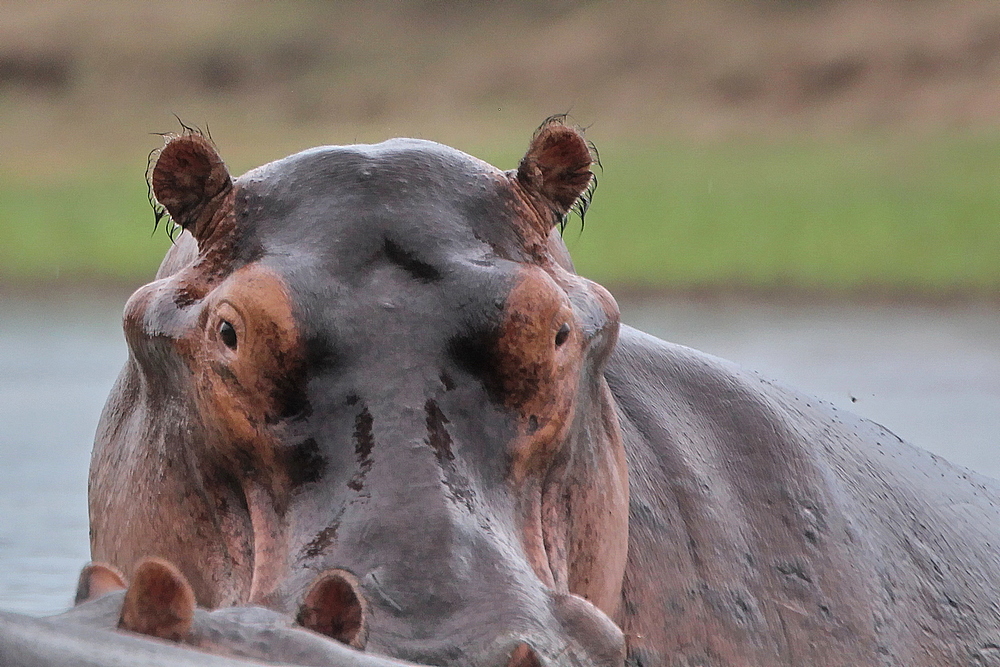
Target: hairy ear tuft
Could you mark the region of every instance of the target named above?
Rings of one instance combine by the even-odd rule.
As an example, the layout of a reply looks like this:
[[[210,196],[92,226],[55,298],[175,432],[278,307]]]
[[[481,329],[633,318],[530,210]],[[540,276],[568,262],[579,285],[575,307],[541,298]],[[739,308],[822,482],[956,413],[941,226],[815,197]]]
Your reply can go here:
[[[109,565],[98,562],[91,562],[84,566],[79,578],[74,600],[74,604],[78,605],[97,598],[109,593],[127,588],[127,584],[124,576],[121,572]]]
[[[232,189],[232,179],[223,161],[209,139],[195,131],[187,131],[179,135],[168,135],[166,143],[157,157],[150,176],[152,194],[176,223],[193,234],[200,244],[211,234],[212,221],[224,203],[226,196]]]
[[[580,130],[566,125],[561,115],[549,119],[536,131],[528,151],[521,161],[517,170],[517,179],[524,188],[542,199],[556,215],[554,223],[560,221],[587,192],[593,178],[591,167],[595,160],[590,145],[584,138]]]
[[[163,560],[151,558],[142,561],[136,569],[133,580],[126,593],[118,627],[132,632],[174,641],[180,641],[189,634],[194,615],[195,599],[192,588],[182,573],[175,566]]]

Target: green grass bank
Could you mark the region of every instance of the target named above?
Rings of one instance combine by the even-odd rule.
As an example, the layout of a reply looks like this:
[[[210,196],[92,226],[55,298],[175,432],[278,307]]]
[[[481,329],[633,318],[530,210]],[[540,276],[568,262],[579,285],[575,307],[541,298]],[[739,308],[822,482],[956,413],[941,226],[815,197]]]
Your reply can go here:
[[[780,142],[612,146],[601,154],[604,168],[594,205],[582,235],[571,230],[565,235],[582,272],[604,282],[657,289],[724,288],[941,294],[956,293],[1000,294],[1000,136],[957,136],[909,140],[899,137],[822,142]]]
[[[600,146],[603,170],[598,171],[599,186],[583,230],[574,218],[564,234],[580,272],[611,287],[657,290],[785,290],[809,292],[1000,295],[1000,135],[967,134],[946,136],[904,137],[859,137],[822,140],[767,140],[608,142]],[[162,228],[155,233],[141,167],[91,170],[42,181],[13,173],[0,174],[0,283],[11,285],[68,284],[86,281],[136,284],[150,277],[169,242]],[[489,154],[463,147],[503,168],[515,167],[519,153]]]

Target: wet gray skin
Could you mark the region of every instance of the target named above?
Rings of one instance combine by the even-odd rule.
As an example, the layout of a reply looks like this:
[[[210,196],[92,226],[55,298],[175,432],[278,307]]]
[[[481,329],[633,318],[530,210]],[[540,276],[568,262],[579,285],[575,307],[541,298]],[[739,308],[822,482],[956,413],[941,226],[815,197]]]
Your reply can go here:
[[[341,643],[298,626],[293,618],[266,608],[256,607],[232,607],[217,610],[195,609],[190,631],[181,642],[170,644],[154,640],[151,648],[144,648],[133,656],[136,661],[147,653],[155,653],[158,646],[194,647],[199,650],[194,658],[183,657],[197,665],[198,655],[207,660],[205,654],[277,664],[316,666],[335,665],[339,667],[409,667],[404,663],[360,652]],[[128,638],[139,640],[121,642],[117,636],[127,634],[119,628],[125,591],[111,592],[77,606],[64,613],[38,620],[45,622],[34,624],[23,618],[17,619],[26,632],[33,627],[41,647],[51,640],[44,637],[48,634],[58,636],[63,634],[71,641],[76,637],[90,637],[90,642],[81,642],[80,652],[92,651],[95,655],[90,658],[98,660],[106,647],[120,647],[126,652],[130,646],[144,646],[142,635],[127,633]],[[163,657],[186,656],[185,652],[170,650],[164,653]],[[96,634],[80,633],[70,627],[102,631]]]

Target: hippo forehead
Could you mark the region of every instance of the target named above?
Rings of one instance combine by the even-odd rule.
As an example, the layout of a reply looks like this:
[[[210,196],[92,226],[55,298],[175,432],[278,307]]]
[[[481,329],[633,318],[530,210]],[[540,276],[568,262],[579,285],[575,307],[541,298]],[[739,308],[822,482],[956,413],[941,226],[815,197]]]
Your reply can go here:
[[[326,349],[310,356],[326,358],[330,347],[362,364],[398,346],[399,334],[422,345],[407,345],[410,354],[444,353],[441,342],[472,326],[494,326],[523,262],[530,260],[525,251],[523,217],[536,214],[521,196],[514,178],[490,165],[457,150],[429,141],[398,139],[375,145],[314,148],[250,171],[236,180],[234,205],[241,242],[234,246],[279,278],[303,342]]]
[[[301,261],[303,254],[330,259],[328,269],[357,270],[357,261],[386,248],[403,256],[421,256],[411,267],[419,272],[419,265],[439,264],[455,254],[474,259],[494,253],[521,260],[524,232],[517,223],[520,217],[533,214],[509,175],[476,158],[435,142],[411,139],[396,139],[373,145],[337,146],[313,148],[255,169],[236,180],[237,210],[244,233],[253,236],[265,255],[287,256],[292,253]]]
[[[476,175],[494,178],[501,177],[505,174],[486,162],[451,147],[431,141],[406,138],[395,138],[376,144],[339,145],[314,147],[250,170],[236,181],[241,184],[265,182],[276,192],[304,187],[320,182],[339,181],[345,184],[353,182],[369,185],[387,177],[406,187],[410,185],[427,186],[439,185],[455,178],[467,179]]]

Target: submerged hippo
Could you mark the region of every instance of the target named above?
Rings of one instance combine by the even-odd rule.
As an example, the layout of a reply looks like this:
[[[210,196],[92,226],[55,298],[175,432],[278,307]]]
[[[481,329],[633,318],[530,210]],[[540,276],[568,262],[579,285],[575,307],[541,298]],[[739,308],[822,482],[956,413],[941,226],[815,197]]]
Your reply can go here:
[[[250,667],[263,664],[335,665],[339,667],[406,667],[404,663],[358,651],[294,625],[291,619],[271,610],[257,607],[240,607],[209,611],[195,608],[193,594],[184,577],[166,562],[147,558],[135,570],[135,578],[127,588],[124,579],[115,569],[93,562],[81,574],[76,603],[72,610],[55,616],[40,618],[0,611],[0,666],[9,667],[120,667],[133,664],[148,667]],[[313,597],[324,588],[318,581],[311,593]]]
[[[262,607],[233,607],[210,611],[196,607],[193,591],[183,574],[165,560],[150,558],[139,563],[129,584],[118,570],[101,563],[88,564],[80,575],[74,607],[70,611],[41,620],[9,614],[0,616],[0,664],[10,667],[77,664],[82,660],[98,665],[122,665],[114,649],[127,656],[127,662],[139,664],[152,656],[168,664],[177,659],[180,664],[200,664],[207,653],[232,659],[249,659],[268,664],[352,667],[414,667],[406,663],[362,653],[296,624],[292,618]],[[321,632],[327,629],[325,611],[340,599],[336,578],[321,575],[307,591],[298,619]],[[162,646],[106,634],[115,630],[168,641],[201,651],[197,656],[171,649],[164,653],[159,650]],[[18,626],[27,640],[19,653],[13,652]],[[63,652],[53,652],[52,646],[63,644]],[[79,629],[83,629],[85,639],[80,642]]]
[[[191,131],[169,139],[151,170],[152,193],[184,232],[168,253],[154,282],[136,292],[125,307],[124,327],[131,354],[103,413],[90,470],[92,556],[124,568],[149,554],[177,562],[205,607],[254,604],[293,614],[318,573],[333,570],[341,596],[327,609],[328,635],[366,651],[431,665],[473,667],[741,665],[1000,665],[1000,486],[911,447],[881,428],[719,360],[619,325],[618,308],[607,290],[575,274],[556,229],[592,184],[590,148],[578,131],[555,120],[542,125],[517,169],[506,173],[454,149],[417,139],[308,150],[232,178],[209,140]]]

